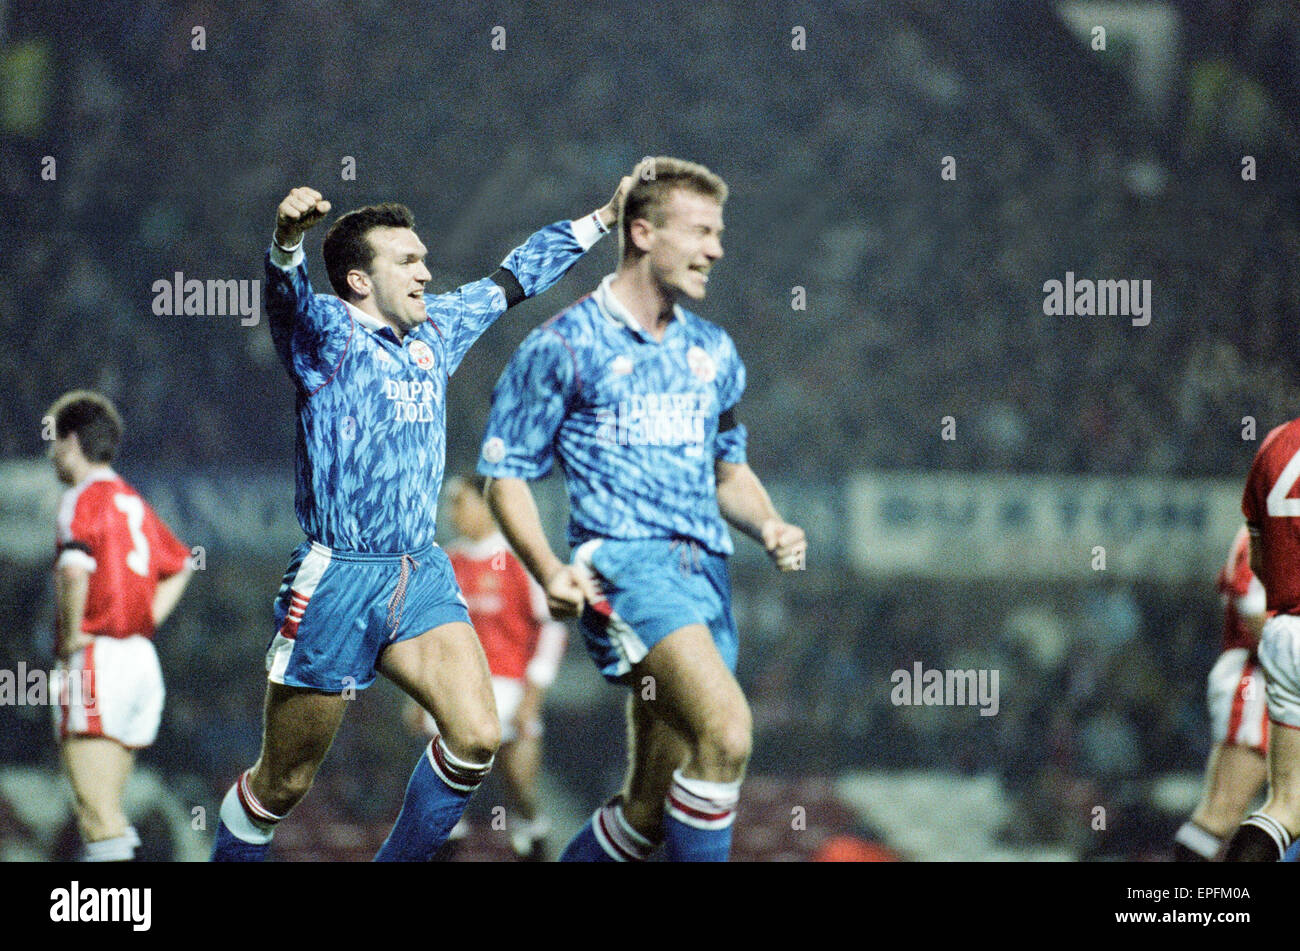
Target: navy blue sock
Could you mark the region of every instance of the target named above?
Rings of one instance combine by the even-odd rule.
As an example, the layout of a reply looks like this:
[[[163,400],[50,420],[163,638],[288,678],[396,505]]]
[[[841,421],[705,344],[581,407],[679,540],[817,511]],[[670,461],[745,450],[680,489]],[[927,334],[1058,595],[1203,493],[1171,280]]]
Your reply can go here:
[[[641,835],[627,822],[623,810],[621,796],[616,796],[597,810],[567,845],[560,857],[560,862],[616,862],[645,861],[653,850],[654,844]]]
[[[445,841],[463,813],[471,795],[492,767],[492,760],[485,764],[471,764],[454,756],[439,737],[435,737],[417,762],[408,783],[402,808],[392,830],[375,857],[375,861],[428,861]]]

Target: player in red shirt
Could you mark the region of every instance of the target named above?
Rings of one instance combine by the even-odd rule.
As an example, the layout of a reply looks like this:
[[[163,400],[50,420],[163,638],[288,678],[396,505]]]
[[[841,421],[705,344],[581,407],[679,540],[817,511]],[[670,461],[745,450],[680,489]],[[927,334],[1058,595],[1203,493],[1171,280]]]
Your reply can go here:
[[[1224,861],[1280,861],[1300,829],[1300,491],[1300,420],[1294,420],[1271,431],[1259,449],[1248,476],[1242,502],[1250,537],[1250,565],[1266,590],[1269,616],[1261,633],[1258,654],[1267,679],[1267,699],[1271,730],[1268,762],[1269,794],[1263,808],[1246,818],[1226,848]]]
[[[1235,830],[1267,778],[1265,758],[1268,740],[1268,720],[1264,678],[1255,649],[1266,618],[1266,592],[1249,567],[1249,531],[1243,525],[1232,542],[1226,564],[1220,571],[1216,582],[1224,604],[1223,650],[1208,678],[1208,698],[1214,747],[1207,765],[1205,793],[1192,816],[1176,833],[1174,853],[1176,861],[1214,861],[1226,836]]]
[[[544,593],[517,559],[497,527],[483,495],[486,477],[476,474],[447,481],[451,523],[458,536],[446,549],[476,632],[487,658],[502,731],[502,744],[496,760],[513,812],[508,821],[512,846],[519,857],[534,861],[545,861],[549,821],[539,806],[538,783],[540,768],[542,723],[540,714],[544,694],[553,681],[567,640],[564,624],[551,620]],[[437,733],[433,719],[424,713],[424,730]],[[417,716],[423,712],[416,707],[408,712]]]
[[[90,391],[72,391],[57,399],[46,416],[54,433],[48,452],[59,480],[70,487],[63,493],[57,516],[57,559],[55,563],[57,695],[50,697],[63,760],[72,788],[87,861],[130,861],[140,840],[124,814],[122,796],[136,750],[152,745],[158,730],[164,698],[163,680],[152,638],[156,627],[172,612],[190,578],[188,552],[140,495],[111,469],[121,439],[122,423],[109,399]]]

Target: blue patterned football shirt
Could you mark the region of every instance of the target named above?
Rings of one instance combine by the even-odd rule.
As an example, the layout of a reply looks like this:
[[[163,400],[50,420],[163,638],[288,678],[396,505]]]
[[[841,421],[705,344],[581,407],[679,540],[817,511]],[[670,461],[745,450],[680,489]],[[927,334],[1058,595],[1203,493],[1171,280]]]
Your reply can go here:
[[[275,348],[297,387],[296,513],[305,535],[331,548],[373,553],[401,553],[422,549],[434,541],[436,510],[445,464],[445,398],[447,382],[475,340],[516,300],[539,293],[554,284],[600,236],[590,216],[573,222],[560,222],[543,228],[507,256],[499,272],[442,295],[423,295],[428,319],[402,336],[337,296],[313,293],[301,247],[288,254],[272,244],[266,255],[265,308]]]
[[[736,422],[734,409],[745,387],[745,369],[726,331],[677,305],[662,341],[656,341],[612,294],[608,275],[597,290],[534,330],[517,350],[494,389],[492,409],[478,468],[483,475],[534,480],[545,476],[558,456],[565,477],[570,503],[569,543],[574,546],[592,538],[638,539],[689,538],[724,556],[734,549],[716,499],[715,460],[745,463],[747,428]]]

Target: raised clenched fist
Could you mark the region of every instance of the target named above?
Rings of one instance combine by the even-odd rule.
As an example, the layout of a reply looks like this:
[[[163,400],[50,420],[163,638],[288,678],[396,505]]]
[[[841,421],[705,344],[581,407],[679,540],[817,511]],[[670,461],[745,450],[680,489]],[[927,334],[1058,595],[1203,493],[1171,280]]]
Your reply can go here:
[[[279,205],[277,211],[275,238],[276,243],[282,247],[291,248],[299,242],[303,233],[324,218],[331,208],[330,202],[324,199],[319,192],[309,187],[299,187],[293,189]]]

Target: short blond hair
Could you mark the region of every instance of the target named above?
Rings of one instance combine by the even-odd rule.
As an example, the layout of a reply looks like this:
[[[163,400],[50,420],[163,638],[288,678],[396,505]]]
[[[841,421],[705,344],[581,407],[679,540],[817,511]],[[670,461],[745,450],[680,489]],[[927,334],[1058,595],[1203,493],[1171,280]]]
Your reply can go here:
[[[720,204],[725,203],[728,195],[728,186],[722,178],[701,164],[669,156],[657,156],[643,159],[633,171],[634,183],[625,197],[619,219],[620,257],[627,257],[635,248],[630,239],[631,222],[639,218],[647,219],[656,227],[663,223],[663,206],[674,189],[685,189],[715,200]]]

